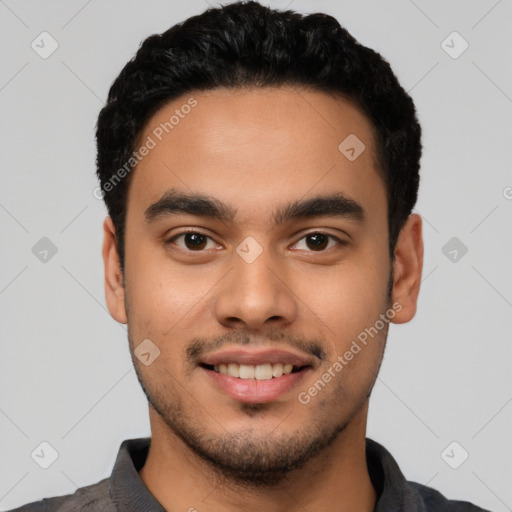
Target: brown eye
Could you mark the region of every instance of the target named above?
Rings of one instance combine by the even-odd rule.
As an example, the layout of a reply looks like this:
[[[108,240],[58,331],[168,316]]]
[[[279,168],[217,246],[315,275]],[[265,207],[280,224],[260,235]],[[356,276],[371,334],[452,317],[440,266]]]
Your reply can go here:
[[[327,246],[329,241],[329,237],[327,235],[319,233],[313,233],[315,234],[310,234],[305,237],[310,243],[309,247],[313,250],[319,250],[317,249],[323,250]]]
[[[325,252],[326,248],[330,249],[331,248],[336,245],[341,246],[347,245],[347,243],[331,234],[319,232],[314,232],[306,235],[297,242],[293,247],[301,249],[298,246],[302,240],[306,241],[304,249],[314,252]],[[332,240],[334,243],[329,246],[329,244]]]
[[[205,246],[207,237],[197,233],[188,233],[184,235],[185,246],[186,245],[188,249],[203,249]]]
[[[175,244],[180,247],[193,252],[199,252],[206,248],[208,241],[212,242],[214,247],[215,245],[214,241],[208,236],[199,232],[191,231],[187,232],[184,232],[174,236],[165,242],[166,244],[173,243],[182,238],[183,240],[183,244]]]

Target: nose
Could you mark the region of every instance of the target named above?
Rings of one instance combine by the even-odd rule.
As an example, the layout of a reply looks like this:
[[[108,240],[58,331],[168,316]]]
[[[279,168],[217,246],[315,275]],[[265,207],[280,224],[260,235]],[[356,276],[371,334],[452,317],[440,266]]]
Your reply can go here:
[[[272,327],[285,327],[293,323],[297,314],[298,306],[296,298],[290,286],[287,270],[292,271],[278,266],[268,251],[264,250],[256,260],[249,262],[236,254],[233,259],[233,268],[219,284],[215,298],[214,305],[216,318],[222,325],[232,328],[242,328],[250,330],[259,330]]]

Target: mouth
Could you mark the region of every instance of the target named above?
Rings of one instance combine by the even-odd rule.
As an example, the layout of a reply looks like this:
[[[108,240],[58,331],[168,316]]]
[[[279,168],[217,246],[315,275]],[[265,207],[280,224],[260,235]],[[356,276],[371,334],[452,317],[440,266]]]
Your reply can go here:
[[[320,363],[317,359],[306,354],[274,348],[261,351],[234,349],[206,356],[202,361],[198,362],[198,367],[206,378],[213,389],[236,401],[246,403],[267,403],[281,399],[289,399],[290,392],[300,384]]]
[[[224,375],[244,380],[248,379],[261,381],[275,379],[279,378],[283,376],[299,372],[311,367],[311,365],[294,365],[290,363],[267,363],[255,365],[232,363],[223,363],[212,365],[201,362],[200,366],[208,370]]]

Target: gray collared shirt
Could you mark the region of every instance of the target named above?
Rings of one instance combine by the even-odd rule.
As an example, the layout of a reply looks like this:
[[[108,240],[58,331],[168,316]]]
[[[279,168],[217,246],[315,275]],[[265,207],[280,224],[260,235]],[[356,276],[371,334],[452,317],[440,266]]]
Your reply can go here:
[[[150,438],[127,439],[121,443],[111,476],[102,480],[95,484],[80,488],[70,495],[48,498],[25,505],[9,512],[129,512],[166,512],[145,486],[138,473],[144,464],[149,450]],[[378,495],[378,500],[373,512],[489,512],[468,502],[449,500],[432,488],[413,482],[406,481],[397,463],[388,451],[378,443],[366,438],[366,456],[370,477]]]

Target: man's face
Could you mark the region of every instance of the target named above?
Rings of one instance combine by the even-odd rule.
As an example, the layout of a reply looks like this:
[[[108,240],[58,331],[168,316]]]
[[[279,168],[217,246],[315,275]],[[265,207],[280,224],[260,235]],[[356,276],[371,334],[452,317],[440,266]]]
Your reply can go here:
[[[129,189],[125,238],[125,293],[118,299],[126,309],[131,351],[148,338],[161,352],[147,367],[136,357],[132,358],[142,387],[169,433],[226,474],[268,484],[311,459],[334,440],[348,424],[365,419],[367,399],[382,361],[388,322],[375,323],[391,309],[386,187],[376,167],[376,148],[371,123],[352,103],[323,93],[290,88],[199,91],[172,101],[151,118],[139,140],[144,145],[150,137],[156,144],[136,167]],[[233,211],[232,219],[195,214],[153,206],[167,193],[204,196]],[[327,211],[320,215],[282,216],[289,204],[338,195],[349,201],[327,203]],[[230,363],[235,374],[239,363],[247,363],[249,375],[255,365],[263,381],[220,374],[216,365]],[[301,371],[269,379],[268,370],[280,375],[279,363],[302,367]],[[341,152],[338,145],[353,133],[366,147],[361,154],[351,138]],[[181,114],[167,134],[161,127],[178,110]],[[192,97],[198,102],[193,108],[182,108]],[[357,341],[366,328],[367,342]],[[341,371],[334,362],[344,360]],[[343,356],[352,349],[351,361]]]

